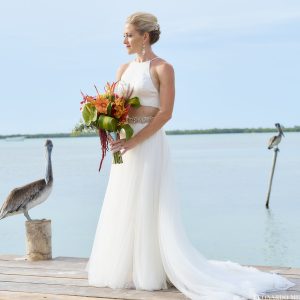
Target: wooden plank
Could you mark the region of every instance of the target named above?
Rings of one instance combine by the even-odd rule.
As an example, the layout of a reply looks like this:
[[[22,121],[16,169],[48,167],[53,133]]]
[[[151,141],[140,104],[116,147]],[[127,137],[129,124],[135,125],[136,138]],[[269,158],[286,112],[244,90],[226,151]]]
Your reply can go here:
[[[61,295],[57,295],[41,293],[32,293],[16,292],[0,291],[0,299],[3,300],[21,300],[19,299],[26,300],[111,300],[111,298],[89,297],[73,296]]]
[[[285,267],[281,267],[263,266],[253,266],[256,268],[262,271],[273,272],[284,275],[298,275],[300,278],[300,268]]]
[[[300,294],[293,291],[285,291],[284,293],[280,292],[276,292],[271,294],[272,295],[267,295],[263,297],[264,296],[259,297],[262,299],[274,299],[281,300],[279,299],[286,300],[293,300],[300,299]]]
[[[76,257],[70,257],[61,256],[53,258],[53,260],[60,261],[68,261],[73,262],[71,261],[80,262],[87,262],[88,260],[88,258]],[[0,260],[12,261],[15,260],[26,260],[26,258],[25,256],[10,254],[0,254]]]
[[[7,275],[14,275],[35,276],[46,277],[67,278],[80,278],[82,279],[87,278],[87,274],[85,271],[81,271],[75,270],[76,271],[69,270],[49,269],[35,268],[31,269],[31,268],[4,267],[0,267],[0,274]]]
[[[291,269],[287,270],[280,271],[280,274],[285,275],[295,275],[299,277],[300,277],[300,269],[296,268],[289,268]]]
[[[295,278],[298,279],[300,278],[300,276],[296,274],[297,275],[291,274],[286,274],[288,275],[284,274],[280,274],[283,276],[289,279]]]
[[[283,271],[290,270],[291,268],[291,267],[269,266],[254,265],[250,265],[253,267],[259,269],[263,271],[270,271],[275,270],[280,272]]]
[[[11,254],[0,254],[0,260],[13,260],[21,257],[23,256]]]
[[[0,273],[0,282],[5,282],[9,283],[9,282],[37,284],[38,283],[51,285],[56,284],[68,286],[86,287],[90,287],[90,286],[87,279],[79,279],[61,278],[45,277],[31,276],[9,275],[1,275]],[[174,287],[170,287],[169,289],[162,290],[159,292],[166,292],[181,293]]]
[[[34,268],[54,269],[71,270],[84,270],[86,265],[86,262],[78,261],[67,261],[57,260],[41,261],[37,261],[15,260],[11,260],[13,261],[5,260],[0,260],[0,267],[13,267]]]
[[[43,276],[43,277],[39,276],[35,276],[29,275],[31,276],[17,275],[6,275],[0,274],[0,282],[13,282],[30,283],[34,283],[55,284],[66,285],[83,286],[87,287],[89,286],[88,281],[87,279],[81,279],[67,278],[47,277]]]
[[[55,260],[60,261],[68,261],[73,262],[71,261],[80,262],[86,263],[88,262],[88,258],[76,257],[72,257],[58,256],[60,257],[56,257]]]
[[[33,284],[38,283],[49,284],[70,285],[84,287],[90,287],[90,286],[87,279],[62,278],[49,277],[31,276],[33,275],[28,276],[16,275],[6,275],[0,274],[0,282],[12,282],[31,283]],[[161,292],[179,292],[178,290],[173,287],[166,290],[161,290]]]
[[[0,291],[6,291],[42,293],[57,295],[79,296],[98,297],[116,299],[148,300],[151,299],[162,300],[189,299],[182,294],[178,292],[174,292],[174,288],[169,290],[165,292],[159,291],[144,291],[132,289],[119,289],[101,288],[89,286],[89,287],[68,286],[64,286],[56,284],[49,285],[47,284],[35,284],[15,282],[0,282]]]

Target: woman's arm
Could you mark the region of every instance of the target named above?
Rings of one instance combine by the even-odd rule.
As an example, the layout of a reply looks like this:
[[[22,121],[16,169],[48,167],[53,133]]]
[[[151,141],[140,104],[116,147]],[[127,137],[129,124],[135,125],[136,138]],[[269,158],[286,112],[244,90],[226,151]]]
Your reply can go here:
[[[116,75],[116,81],[120,81],[123,73],[124,73],[127,68],[129,64],[130,63],[125,63],[127,64],[122,64],[118,69]]]
[[[161,128],[167,121],[171,119],[174,105],[175,95],[175,79],[173,66],[167,63],[162,64],[157,66],[157,72],[160,84],[160,109],[159,111],[148,125],[146,126],[130,139],[127,142],[124,138],[113,142],[111,150],[114,152],[124,148],[123,155],[127,150],[131,149],[148,138]],[[117,74],[122,72],[122,65]]]

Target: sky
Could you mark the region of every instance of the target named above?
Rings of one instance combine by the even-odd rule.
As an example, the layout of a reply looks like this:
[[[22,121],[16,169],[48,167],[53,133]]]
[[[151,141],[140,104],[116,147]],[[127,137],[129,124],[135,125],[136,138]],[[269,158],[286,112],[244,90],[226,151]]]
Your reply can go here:
[[[175,69],[176,93],[175,104],[172,119],[164,125],[165,130],[247,127],[273,127],[277,121],[287,128],[300,124],[300,0],[186,0],[142,1],[58,0],[47,1],[37,0],[0,0],[0,35],[1,39],[0,74],[0,135],[69,132],[80,119],[79,103],[81,99],[80,91],[93,95],[95,83],[101,92],[106,82],[115,80],[116,71],[119,65],[134,59],[134,55],[129,56],[123,44],[123,33],[126,17],[135,11],[147,11],[157,16],[162,32],[160,39],[153,47],[155,54],[171,63]]]

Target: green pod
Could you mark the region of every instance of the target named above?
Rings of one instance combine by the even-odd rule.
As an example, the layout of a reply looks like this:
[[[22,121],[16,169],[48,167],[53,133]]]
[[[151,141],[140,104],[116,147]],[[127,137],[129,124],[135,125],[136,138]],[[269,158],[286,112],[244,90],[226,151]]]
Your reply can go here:
[[[90,103],[86,103],[83,108],[82,112],[82,116],[86,125],[89,126],[92,122],[96,121],[97,117],[97,111],[95,107]]]
[[[120,126],[123,130],[124,129],[126,136],[126,140],[130,139],[132,136],[134,132],[132,128],[129,124],[125,124]]]
[[[127,103],[133,107],[139,107],[141,105],[140,102],[139,98],[138,97],[134,97],[132,98],[127,100]]]
[[[102,129],[115,132],[117,129],[117,123],[118,123],[116,119],[108,116],[102,115],[100,115],[97,122],[98,127]]]

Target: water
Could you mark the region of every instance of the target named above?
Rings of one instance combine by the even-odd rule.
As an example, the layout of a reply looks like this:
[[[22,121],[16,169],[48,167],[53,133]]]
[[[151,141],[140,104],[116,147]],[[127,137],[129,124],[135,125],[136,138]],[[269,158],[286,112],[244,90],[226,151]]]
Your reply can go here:
[[[300,263],[298,254],[300,249],[299,232],[300,191],[298,187],[300,174],[300,133],[287,133],[280,146],[270,202],[270,210],[265,209],[265,201],[274,152],[266,149],[266,144],[271,134],[255,134],[186,135],[178,136],[168,136],[172,149],[172,158],[176,172],[175,176],[180,196],[184,223],[189,237],[202,254],[211,259],[230,260],[245,264],[300,267]],[[30,211],[31,218],[46,218],[52,220],[53,256],[66,256],[89,257],[108,178],[111,152],[108,152],[101,173],[97,172],[100,159],[99,138],[92,138],[75,138],[53,139],[53,163],[55,186],[53,192],[48,200]],[[45,172],[44,139],[29,139],[22,142],[8,142],[0,139],[0,198],[2,202],[13,188],[43,177]],[[25,255],[25,218],[22,214],[0,220],[0,253]]]

